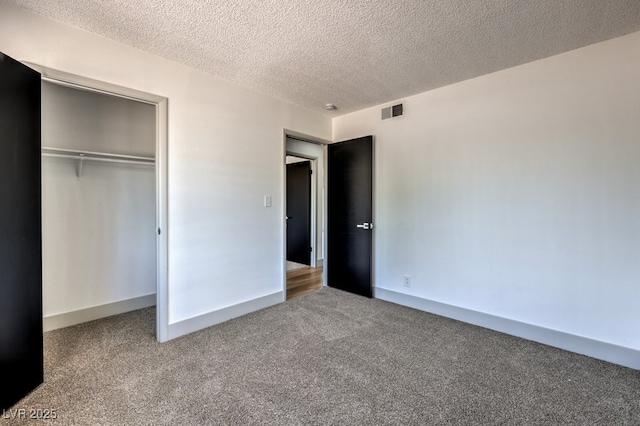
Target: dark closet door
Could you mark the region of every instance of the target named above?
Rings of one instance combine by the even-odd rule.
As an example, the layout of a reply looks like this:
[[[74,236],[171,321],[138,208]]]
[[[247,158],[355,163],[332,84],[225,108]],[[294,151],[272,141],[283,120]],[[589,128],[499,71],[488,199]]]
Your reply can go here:
[[[41,165],[40,74],[0,52],[0,404],[2,409],[9,408],[43,382],[42,280],[41,237]]]
[[[372,297],[372,245],[373,151],[373,136],[360,138],[328,145],[327,230],[327,257],[326,261],[327,284],[332,287],[368,297]]]
[[[286,170],[287,192],[286,197],[287,213],[287,260],[307,265],[311,265],[311,168],[310,161],[298,162],[300,163],[287,164]]]

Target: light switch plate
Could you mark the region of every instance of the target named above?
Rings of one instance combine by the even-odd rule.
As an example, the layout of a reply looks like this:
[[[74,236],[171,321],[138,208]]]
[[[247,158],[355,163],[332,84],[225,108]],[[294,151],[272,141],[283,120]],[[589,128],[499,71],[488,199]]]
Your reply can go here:
[[[264,198],[264,207],[272,207],[272,196],[270,195],[265,195]]]

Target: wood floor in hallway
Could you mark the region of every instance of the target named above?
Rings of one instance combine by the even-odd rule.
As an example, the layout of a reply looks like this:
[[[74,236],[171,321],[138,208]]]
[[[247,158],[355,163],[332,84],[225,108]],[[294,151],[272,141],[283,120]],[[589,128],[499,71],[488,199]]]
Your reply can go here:
[[[323,267],[316,268],[306,267],[303,268],[287,271],[287,300],[308,293],[319,290],[322,286],[322,281]]]

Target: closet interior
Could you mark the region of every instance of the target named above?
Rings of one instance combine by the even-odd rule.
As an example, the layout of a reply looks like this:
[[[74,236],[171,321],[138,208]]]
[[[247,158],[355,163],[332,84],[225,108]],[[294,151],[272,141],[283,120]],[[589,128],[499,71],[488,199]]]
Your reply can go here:
[[[125,311],[155,304],[157,275],[156,226],[156,180],[155,165],[156,141],[156,106],[139,101],[44,81],[42,85],[42,194],[43,254],[43,311],[45,331]]]

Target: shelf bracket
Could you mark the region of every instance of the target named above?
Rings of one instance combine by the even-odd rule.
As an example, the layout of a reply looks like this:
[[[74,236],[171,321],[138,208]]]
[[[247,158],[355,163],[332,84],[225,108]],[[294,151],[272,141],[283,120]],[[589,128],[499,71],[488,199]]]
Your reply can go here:
[[[77,177],[79,180],[82,176],[83,168],[84,155],[85,154],[81,153],[78,156],[77,173]]]

